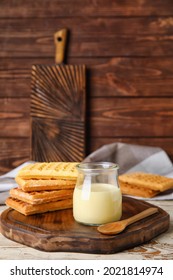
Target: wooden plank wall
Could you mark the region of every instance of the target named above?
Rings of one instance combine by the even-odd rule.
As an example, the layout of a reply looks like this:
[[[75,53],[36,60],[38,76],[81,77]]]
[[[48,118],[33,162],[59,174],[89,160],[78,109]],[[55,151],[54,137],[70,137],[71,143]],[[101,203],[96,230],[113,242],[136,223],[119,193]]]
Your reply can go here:
[[[131,1],[125,0],[96,0],[39,0],[35,1],[13,0],[0,1],[0,173],[4,173],[30,158],[30,84],[31,66],[36,63],[47,64],[54,63],[54,52],[53,33],[64,27],[70,28],[70,37],[68,47],[68,58],[67,63],[85,63],[87,67],[87,92],[88,96],[87,119],[87,154],[105,144],[118,141],[136,144],[159,146],[166,150],[173,160],[173,27],[173,0],[135,0]]]

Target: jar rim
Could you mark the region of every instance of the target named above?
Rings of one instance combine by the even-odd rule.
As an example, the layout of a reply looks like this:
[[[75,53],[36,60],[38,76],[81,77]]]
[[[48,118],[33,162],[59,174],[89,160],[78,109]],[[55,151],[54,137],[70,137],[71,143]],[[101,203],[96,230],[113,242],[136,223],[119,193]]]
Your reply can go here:
[[[101,171],[105,172],[103,171],[117,170],[119,169],[119,165],[115,163],[110,162],[106,162],[107,161],[103,162],[84,162],[77,164],[76,168],[79,170],[91,172],[94,171]]]

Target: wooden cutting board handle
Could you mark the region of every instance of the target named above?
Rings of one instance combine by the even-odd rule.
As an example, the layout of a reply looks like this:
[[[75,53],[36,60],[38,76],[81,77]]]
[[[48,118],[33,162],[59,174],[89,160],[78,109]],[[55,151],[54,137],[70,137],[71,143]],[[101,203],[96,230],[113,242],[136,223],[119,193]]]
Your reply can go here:
[[[58,64],[63,63],[65,54],[66,43],[67,39],[67,29],[63,29],[58,31],[54,34],[55,52],[55,62]]]

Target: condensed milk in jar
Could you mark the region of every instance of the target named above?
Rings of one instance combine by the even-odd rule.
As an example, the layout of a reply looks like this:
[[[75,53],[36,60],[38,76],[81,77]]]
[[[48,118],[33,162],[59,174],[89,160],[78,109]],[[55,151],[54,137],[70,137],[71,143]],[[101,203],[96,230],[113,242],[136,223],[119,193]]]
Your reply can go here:
[[[77,165],[78,173],[77,183],[76,184],[73,195],[73,216],[76,221],[88,225],[98,225],[102,224],[116,221],[120,220],[122,213],[122,196],[121,191],[118,184],[118,165],[113,163],[107,162],[93,162],[91,163],[82,163]]]

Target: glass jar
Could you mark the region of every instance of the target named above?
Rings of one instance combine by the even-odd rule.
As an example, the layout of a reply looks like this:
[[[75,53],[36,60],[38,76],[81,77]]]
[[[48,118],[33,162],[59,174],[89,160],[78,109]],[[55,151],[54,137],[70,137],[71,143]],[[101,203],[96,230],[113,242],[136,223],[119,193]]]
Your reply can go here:
[[[117,221],[121,218],[122,212],[122,195],[118,183],[118,165],[113,163],[107,162],[96,162],[94,163],[82,163],[77,165],[78,172],[78,176],[76,184],[73,195],[73,216],[76,221],[84,224],[93,225],[98,225],[115,221]]]

